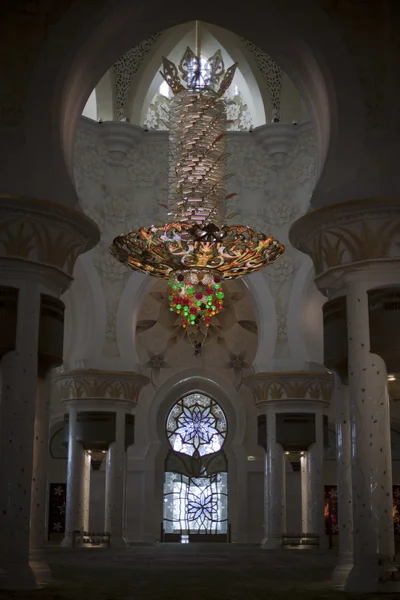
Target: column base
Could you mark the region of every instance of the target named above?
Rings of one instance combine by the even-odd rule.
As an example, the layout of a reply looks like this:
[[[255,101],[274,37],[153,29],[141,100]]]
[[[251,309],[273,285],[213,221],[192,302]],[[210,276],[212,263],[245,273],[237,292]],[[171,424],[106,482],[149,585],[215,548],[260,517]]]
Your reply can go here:
[[[261,544],[261,548],[264,549],[281,549],[282,547],[282,535],[277,535],[271,534],[273,535],[269,535],[262,540]]]
[[[73,547],[73,534],[71,533],[65,533],[65,535],[60,545],[62,547]]]
[[[43,559],[37,556],[32,559],[20,560],[13,560],[6,556],[3,561],[0,557],[0,589],[9,590],[32,590],[40,588],[48,584],[52,581],[51,573],[48,565]]]
[[[347,578],[344,588],[345,592],[356,593],[377,593],[381,590],[382,582],[379,580],[382,573],[382,567],[379,566],[377,557],[373,562],[368,562],[354,565]]]
[[[350,573],[353,567],[353,555],[350,551],[349,553],[345,553],[339,554],[338,561],[336,566],[332,574],[331,582],[332,586],[340,590],[344,590]]]

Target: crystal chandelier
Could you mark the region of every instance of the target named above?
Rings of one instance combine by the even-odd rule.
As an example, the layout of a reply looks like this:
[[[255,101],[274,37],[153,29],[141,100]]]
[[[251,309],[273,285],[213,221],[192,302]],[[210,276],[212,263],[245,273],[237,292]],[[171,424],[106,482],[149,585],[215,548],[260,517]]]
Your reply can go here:
[[[202,324],[209,327],[211,318],[223,308],[223,281],[248,275],[272,263],[282,255],[285,247],[271,237],[242,225],[227,225],[227,200],[236,194],[227,195],[227,172],[226,105],[223,97],[233,80],[237,64],[225,69],[220,49],[203,65],[198,51],[196,55],[188,47],[178,67],[163,57],[163,76],[174,94],[170,105],[168,218],[165,225],[139,229],[115,238],[110,248],[112,255],[126,266],[150,275],[168,280],[170,310],[179,314],[184,328],[191,326],[198,330]]]

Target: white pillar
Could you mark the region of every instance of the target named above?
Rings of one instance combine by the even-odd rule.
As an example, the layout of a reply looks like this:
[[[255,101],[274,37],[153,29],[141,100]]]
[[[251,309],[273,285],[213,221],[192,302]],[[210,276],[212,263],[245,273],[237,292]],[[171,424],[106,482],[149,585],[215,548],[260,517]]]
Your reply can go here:
[[[264,491],[265,513],[264,536],[262,543],[262,548],[267,549],[274,549],[282,547],[282,536],[285,532],[286,523],[285,504],[285,461],[284,452],[282,446],[276,442],[276,412],[267,407],[267,451],[265,457]]]
[[[40,574],[40,583],[49,583],[52,579],[51,572],[47,563],[44,558],[43,549],[46,533],[46,523],[48,462],[49,452],[48,446],[49,438],[49,420],[52,384],[52,369],[44,378],[38,378],[37,385],[33,456],[34,454],[33,465],[31,497],[30,534],[30,560],[35,563],[35,572]]]
[[[65,535],[61,545],[65,547],[71,546],[73,542],[73,532],[85,530],[85,516],[88,510],[86,507],[89,502],[87,495],[87,480],[90,476],[90,459],[83,446],[77,439],[77,408],[69,406],[68,410],[69,416],[68,457],[67,475],[66,508]]]
[[[36,577],[29,563],[31,496],[32,485],[36,395],[38,363],[38,342],[41,298],[39,285],[26,279],[14,285],[19,288],[17,329],[15,350],[4,355],[1,364],[0,473],[0,589],[32,589],[36,587]]]
[[[303,453],[300,459],[301,469],[301,491],[302,513],[302,533],[305,534],[309,533],[310,529],[309,519],[308,500],[308,479],[307,460],[308,456],[307,452],[303,452]]]
[[[310,445],[302,464],[302,498],[306,504],[302,506],[303,522],[306,527],[305,533],[317,535],[320,548],[327,549],[328,541],[325,532],[324,505],[324,481],[323,476],[324,454],[323,425],[323,414],[321,410],[315,412],[316,442]]]
[[[379,559],[393,560],[394,555],[394,537],[392,515],[392,476],[389,402],[387,388],[387,375],[384,361],[379,357],[370,353],[369,322],[369,312],[367,290],[371,286],[359,281],[353,281],[346,284],[349,364],[349,387],[351,422],[352,468],[354,548],[354,565],[346,585],[346,591],[373,592],[378,591],[380,570]]]
[[[125,412],[121,410],[116,412],[116,423],[115,440],[110,446],[108,451],[106,469],[105,517],[105,531],[110,533],[111,539],[111,544],[114,546],[125,545],[123,526],[124,520],[124,504],[126,461],[125,440]]]
[[[90,492],[91,470],[91,457],[89,453],[85,451],[84,461],[83,484],[83,528],[85,532],[89,530],[90,504]]]
[[[338,502],[339,552],[338,561],[332,576],[332,582],[335,587],[343,588],[353,565],[353,516],[352,493],[351,460],[351,424],[348,386],[343,384],[336,374],[335,379],[335,400],[337,467]]]

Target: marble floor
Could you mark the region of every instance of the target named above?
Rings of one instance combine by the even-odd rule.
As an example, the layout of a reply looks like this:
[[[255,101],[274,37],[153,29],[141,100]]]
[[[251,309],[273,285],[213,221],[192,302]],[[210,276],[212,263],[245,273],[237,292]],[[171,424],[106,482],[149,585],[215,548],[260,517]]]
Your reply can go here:
[[[345,594],[332,590],[329,585],[329,578],[336,560],[335,551],[289,550],[265,551],[256,546],[245,545],[201,544],[180,545],[176,544],[157,544],[146,546],[132,546],[125,549],[65,549],[57,547],[47,547],[46,554],[54,581],[49,586],[33,592],[12,592],[0,591],[0,599],[36,600],[179,600],[183,599],[194,600],[328,600],[336,598],[348,598]],[[357,596],[358,600],[362,598],[399,600],[399,594],[390,593],[385,595]]]

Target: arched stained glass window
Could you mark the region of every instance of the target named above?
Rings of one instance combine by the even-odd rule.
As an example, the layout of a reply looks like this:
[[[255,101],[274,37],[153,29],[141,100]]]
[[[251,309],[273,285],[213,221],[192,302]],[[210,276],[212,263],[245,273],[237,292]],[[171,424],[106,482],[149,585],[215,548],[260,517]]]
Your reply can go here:
[[[207,541],[210,534],[214,541],[226,542],[228,534],[228,505],[227,474],[228,464],[223,447],[227,433],[227,420],[221,407],[212,398],[197,392],[183,397],[174,405],[167,418],[165,431],[172,449],[167,454],[164,484],[163,539],[167,541]]]
[[[167,418],[166,429],[168,440],[173,450],[190,456],[203,456],[217,452],[221,449],[225,441],[227,432],[227,423],[225,415],[220,406],[212,399],[200,393],[193,393],[181,399],[174,405]]]

